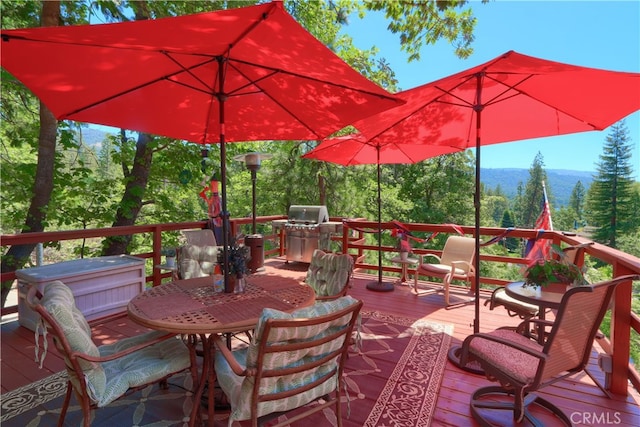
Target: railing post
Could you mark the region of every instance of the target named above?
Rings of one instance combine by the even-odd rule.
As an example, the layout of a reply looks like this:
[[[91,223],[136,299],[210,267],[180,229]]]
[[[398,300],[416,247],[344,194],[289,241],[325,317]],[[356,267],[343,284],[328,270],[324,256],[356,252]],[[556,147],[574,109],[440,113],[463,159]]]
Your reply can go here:
[[[153,287],[157,286],[161,284],[161,279],[162,270],[154,266],[162,264],[161,263],[162,233],[162,230],[160,226],[156,226],[153,230],[152,238],[153,242],[153,255],[152,259],[153,277]]]
[[[613,394],[627,395],[628,389],[631,327],[631,316],[632,282],[628,281],[617,286],[613,297],[613,307],[611,311],[610,337],[612,352],[612,368],[610,390]],[[620,264],[616,263],[613,266],[613,277],[634,273]]]
[[[343,254],[348,254],[349,252],[349,237],[350,229],[348,225],[347,224],[343,224],[343,232],[341,245]]]

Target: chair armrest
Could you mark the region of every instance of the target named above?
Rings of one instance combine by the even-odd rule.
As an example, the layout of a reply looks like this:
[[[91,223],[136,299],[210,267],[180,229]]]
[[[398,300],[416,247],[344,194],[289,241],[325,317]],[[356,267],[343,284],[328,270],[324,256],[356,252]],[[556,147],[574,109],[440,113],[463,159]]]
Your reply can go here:
[[[545,327],[549,326],[553,326],[554,322],[553,321],[538,319],[540,318],[533,318],[521,323],[531,323],[535,324],[539,326],[543,326]]]
[[[213,341],[217,349],[222,355],[224,357],[234,373],[239,376],[251,376],[251,373],[247,369],[242,367],[237,361],[234,356],[232,351],[227,347],[225,342],[218,336],[214,337]]]
[[[474,271],[474,266],[470,263],[466,261],[452,261],[451,264],[452,268],[457,269],[465,270],[471,273],[475,272]]]
[[[420,259],[419,265],[420,264],[424,264],[427,257],[431,257],[435,258],[439,264],[441,260],[440,256],[433,254],[425,254],[423,255],[419,255]]]
[[[145,348],[176,337],[176,334],[166,334],[155,338],[146,342],[127,348],[122,351],[105,356],[92,356],[85,353],[79,352],[71,352],[71,357],[75,357],[89,361],[94,362],[104,362],[117,359],[135,352]]]

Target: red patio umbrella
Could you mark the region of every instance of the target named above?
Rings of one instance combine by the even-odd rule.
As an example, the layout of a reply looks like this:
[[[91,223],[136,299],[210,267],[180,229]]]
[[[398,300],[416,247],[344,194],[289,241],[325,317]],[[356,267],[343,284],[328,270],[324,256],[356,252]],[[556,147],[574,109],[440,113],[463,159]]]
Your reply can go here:
[[[265,4],[186,16],[111,24],[4,30],[0,33],[2,66],[27,86],[59,119],[95,123],[181,139],[203,144],[221,143],[221,186],[224,251],[229,243],[226,203],[225,141],[320,139],[359,119],[397,105],[398,101],[385,91],[355,71],[309,33],[286,12],[280,0]]]
[[[380,144],[366,139],[361,133],[327,139],[311,151],[302,156],[304,158],[322,160],[346,166],[368,164],[377,164],[377,187],[378,243],[378,280],[367,284],[367,289],[385,292],[394,290],[393,284],[383,282],[382,278],[381,207],[381,177],[380,164],[407,164],[416,163],[432,157],[457,151],[454,147],[423,144],[417,142],[412,144],[412,141],[392,142]]]
[[[479,273],[480,183],[480,146],[485,145],[541,137],[604,129],[640,108],[640,73],[610,71],[566,64],[533,57],[510,51],[488,62],[433,82],[396,94],[405,104],[352,123],[371,144],[382,146],[399,141],[409,141],[455,148],[460,150],[476,147],[475,233],[476,241],[475,268]],[[474,332],[479,332],[479,274],[475,275],[476,300]]]

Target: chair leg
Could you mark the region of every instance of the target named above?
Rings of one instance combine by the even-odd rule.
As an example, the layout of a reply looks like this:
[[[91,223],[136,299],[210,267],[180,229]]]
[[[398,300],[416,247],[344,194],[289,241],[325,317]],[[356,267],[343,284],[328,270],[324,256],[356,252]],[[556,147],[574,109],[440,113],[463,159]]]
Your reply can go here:
[[[438,292],[438,290],[434,289],[423,289],[421,292],[418,287],[418,278],[419,274],[416,270],[416,272],[414,275],[413,286],[411,286],[411,281],[409,281],[410,285],[409,286],[413,288],[411,291],[413,294],[418,296],[430,294]]]
[[[499,386],[489,386],[478,389],[471,396],[470,406],[473,418],[483,427],[490,427],[495,426],[497,422],[503,421],[506,424],[512,421],[519,423],[518,418],[527,419],[531,425],[538,427],[543,427],[545,424],[533,415],[530,409],[535,406],[546,411],[554,416],[562,425],[569,426],[574,426],[569,418],[557,407],[550,402],[542,398],[534,393],[526,394],[520,397],[515,395],[513,390],[507,390]],[[499,417],[502,411],[506,417]],[[507,415],[512,420],[506,420]]]
[[[72,391],[73,391],[71,382],[69,380],[67,383],[67,387],[65,397],[61,411],[58,421],[57,427],[62,427],[64,423],[64,418],[65,420],[67,410],[70,402]],[[86,414],[85,417],[86,419]]]
[[[451,276],[452,275],[448,274],[443,278],[443,288],[444,292],[445,306],[450,306],[450,300],[449,296]]]

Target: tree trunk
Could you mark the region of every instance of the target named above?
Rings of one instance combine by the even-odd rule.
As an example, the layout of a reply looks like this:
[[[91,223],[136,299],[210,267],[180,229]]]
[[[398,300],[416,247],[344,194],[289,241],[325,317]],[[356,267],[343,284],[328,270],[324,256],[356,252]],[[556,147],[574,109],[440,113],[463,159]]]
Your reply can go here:
[[[53,189],[53,182],[55,158],[57,129],[58,122],[52,113],[41,101],[40,106],[40,128],[38,140],[38,158],[33,191],[33,195],[24,225],[20,233],[39,232],[44,231],[44,223],[46,216],[46,208],[49,203]],[[7,273],[21,268],[26,264],[36,244],[12,246],[2,258],[1,271]],[[60,19],[60,1],[43,1],[42,20],[42,26],[57,26]],[[1,297],[2,308],[4,307],[12,285],[13,281],[2,282]]]
[[[117,211],[112,227],[135,225],[138,216],[143,204],[143,199],[147,186],[152,160],[153,149],[149,146],[153,138],[147,134],[140,133],[138,139],[136,146],[136,152],[133,161],[133,165],[130,172],[125,174],[126,186],[125,190]],[[132,239],[132,235],[120,235],[106,238],[103,243],[102,255],[115,255],[128,253],[128,247]]]
[[[139,133],[133,164],[130,173],[124,164],[126,185],[125,190],[117,211],[112,227],[135,225],[137,219],[143,204],[143,197],[146,191],[152,160],[153,151],[149,144],[153,138],[148,134]],[[107,237],[103,242],[102,255],[106,256],[129,253],[129,246],[132,239],[131,234]],[[144,20],[149,19],[150,15],[146,1],[130,2],[134,12],[135,20]]]

